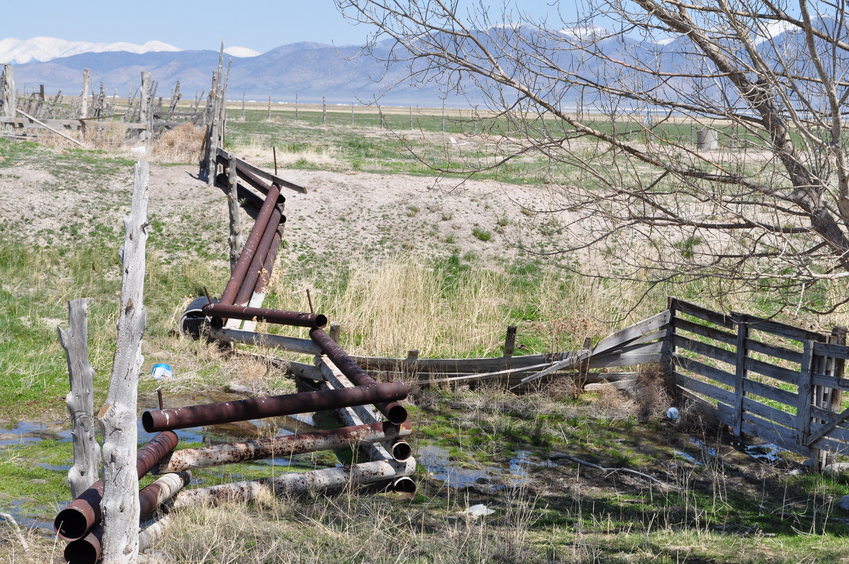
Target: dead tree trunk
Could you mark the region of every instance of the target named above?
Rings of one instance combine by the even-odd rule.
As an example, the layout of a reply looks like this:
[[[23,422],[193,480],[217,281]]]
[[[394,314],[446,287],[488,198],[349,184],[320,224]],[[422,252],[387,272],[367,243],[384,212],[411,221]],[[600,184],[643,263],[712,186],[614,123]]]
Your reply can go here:
[[[12,65],[8,64],[3,66],[2,94],[3,108],[3,116],[9,118],[14,118],[16,115],[16,93],[13,69]]]
[[[66,397],[66,402],[71,419],[74,459],[74,463],[68,473],[68,482],[72,498],[76,498],[98,480],[98,469],[100,461],[100,447],[96,440],[93,416],[93,385],[94,371],[89,363],[87,343],[88,334],[87,323],[87,299],[77,299],[69,302],[69,330],[58,329],[59,340],[66,353],[70,382],[70,391]]]
[[[143,304],[149,169],[146,160],[136,164],[131,214],[125,221],[126,234],[122,254],[123,275],[117,343],[105,413],[102,419],[106,431],[103,448],[104,470],[104,488],[101,506],[104,527],[103,542],[104,564],[134,562],[138,554],[138,532],[139,514],[137,460],[137,387],[139,370],[143,361],[141,343],[146,321],[146,311]]]

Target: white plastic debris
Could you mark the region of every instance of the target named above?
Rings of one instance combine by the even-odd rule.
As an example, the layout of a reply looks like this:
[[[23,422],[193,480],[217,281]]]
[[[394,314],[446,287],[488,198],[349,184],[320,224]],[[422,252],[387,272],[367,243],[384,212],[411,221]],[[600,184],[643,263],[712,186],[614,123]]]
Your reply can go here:
[[[173,371],[171,367],[167,364],[163,363],[158,363],[153,366],[151,370],[151,376],[155,379],[169,378],[173,376]]]
[[[472,519],[477,519],[478,517],[491,515],[491,514],[495,513],[495,510],[489,508],[483,504],[477,504],[467,508],[467,509],[462,512],[463,515],[467,515]]]
[[[666,418],[673,421],[677,421],[680,416],[680,411],[675,407],[669,407],[665,413]]]

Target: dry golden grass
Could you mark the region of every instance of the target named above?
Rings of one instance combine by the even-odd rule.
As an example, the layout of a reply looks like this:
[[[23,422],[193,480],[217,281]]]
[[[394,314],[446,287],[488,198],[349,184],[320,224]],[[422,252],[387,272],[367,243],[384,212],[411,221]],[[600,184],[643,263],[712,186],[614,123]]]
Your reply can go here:
[[[187,122],[167,131],[154,140],[150,148],[150,155],[155,162],[199,162],[205,133],[203,128]]]

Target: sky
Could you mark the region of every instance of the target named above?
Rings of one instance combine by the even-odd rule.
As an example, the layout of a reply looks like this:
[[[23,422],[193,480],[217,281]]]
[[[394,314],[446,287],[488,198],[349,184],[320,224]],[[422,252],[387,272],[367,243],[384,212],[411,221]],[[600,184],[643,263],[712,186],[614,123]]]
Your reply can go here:
[[[4,1],[3,16],[0,20],[0,38],[29,39],[40,35],[74,41],[108,43],[123,41],[139,44],[152,40],[162,41],[182,49],[217,49],[222,40],[226,47],[241,46],[264,52],[279,46],[300,41],[311,41],[339,45],[362,44],[370,31],[366,25],[354,25],[340,15],[332,0],[250,0],[222,1],[148,0],[140,4],[117,3],[112,0],[89,0],[83,3],[60,0]],[[552,10],[550,3],[573,7],[572,1],[534,0],[507,0],[537,18]],[[505,0],[484,0],[501,7]]]

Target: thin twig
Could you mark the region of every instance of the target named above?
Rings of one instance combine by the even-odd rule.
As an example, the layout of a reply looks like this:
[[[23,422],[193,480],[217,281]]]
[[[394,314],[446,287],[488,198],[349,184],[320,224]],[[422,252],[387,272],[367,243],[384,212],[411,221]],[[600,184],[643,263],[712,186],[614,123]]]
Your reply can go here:
[[[600,470],[608,475],[617,472],[622,472],[631,474],[645,479],[662,486],[675,489],[675,487],[648,474],[631,469],[622,467],[612,468],[603,467],[599,465],[586,461],[564,453],[558,453],[547,456],[551,460],[555,460],[564,459],[572,461],[581,465]]]

